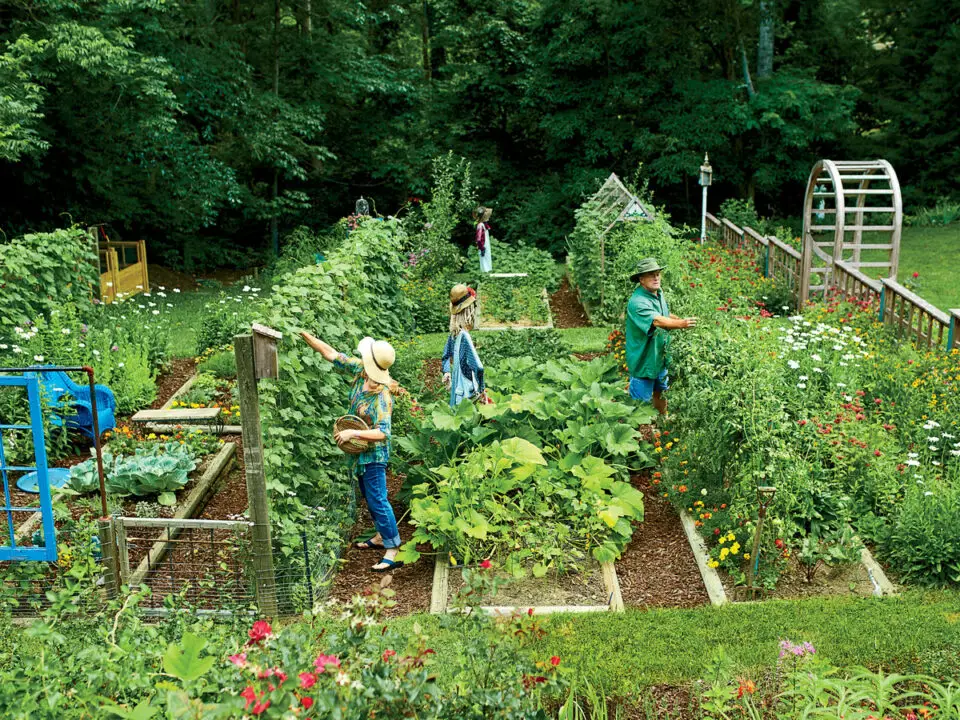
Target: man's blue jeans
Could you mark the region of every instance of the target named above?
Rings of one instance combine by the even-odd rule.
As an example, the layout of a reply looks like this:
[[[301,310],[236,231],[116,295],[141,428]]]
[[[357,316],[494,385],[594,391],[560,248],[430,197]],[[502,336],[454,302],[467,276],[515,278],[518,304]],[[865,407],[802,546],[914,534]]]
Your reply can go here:
[[[387,496],[386,477],[386,463],[368,463],[358,469],[360,489],[374,522],[375,528],[382,538],[384,547],[389,548],[400,547],[401,541],[394,512]]]

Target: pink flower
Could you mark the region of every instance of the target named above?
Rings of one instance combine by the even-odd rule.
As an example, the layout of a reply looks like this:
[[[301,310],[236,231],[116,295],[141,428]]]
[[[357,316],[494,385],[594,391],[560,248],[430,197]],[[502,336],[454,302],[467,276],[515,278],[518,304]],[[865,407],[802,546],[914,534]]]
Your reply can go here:
[[[242,653],[229,656],[228,660],[235,665],[240,668],[246,667],[247,663],[247,653]]]
[[[485,570],[489,569],[493,566],[492,565],[491,561],[489,559],[485,559],[480,563],[480,567]]]
[[[326,671],[329,666],[335,669],[340,669],[340,660],[334,655],[329,655],[320,654],[316,659],[314,664],[318,673],[322,673]]]
[[[307,672],[303,672],[298,675],[300,682],[300,686],[304,689],[308,689],[312,687],[316,684],[317,680],[317,675],[313,673]]]
[[[278,678],[279,684],[282,684],[287,679],[288,675],[276,666],[273,670],[274,676]]]
[[[262,641],[272,636],[272,627],[265,621],[259,620],[254,623],[252,628],[248,633],[250,640],[248,644],[258,644]]]

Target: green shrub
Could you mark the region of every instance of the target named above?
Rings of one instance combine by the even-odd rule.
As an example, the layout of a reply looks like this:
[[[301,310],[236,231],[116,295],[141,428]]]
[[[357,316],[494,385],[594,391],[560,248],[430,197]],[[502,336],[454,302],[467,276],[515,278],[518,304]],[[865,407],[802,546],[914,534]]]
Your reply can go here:
[[[204,372],[199,372],[194,382],[187,391],[177,398],[176,404],[189,407],[194,404],[206,406],[213,402],[216,398],[220,391],[220,383],[214,375]]]
[[[549,318],[547,302],[544,297],[542,283],[532,278],[502,278],[484,277],[478,292],[478,302],[482,324],[487,325],[513,324],[535,326],[546,324]]]
[[[472,334],[479,355],[485,366],[494,366],[506,359],[522,357],[529,357],[539,364],[567,357],[569,350],[560,333],[554,329],[523,330],[517,329],[510,329],[499,331],[479,331]]]
[[[960,220],[960,202],[951,201],[944,199],[931,208],[922,208],[914,215],[905,216],[905,223],[912,226],[929,227],[950,225]]]
[[[95,288],[99,288],[99,281],[95,240],[78,226],[46,233],[29,234],[0,245],[0,337],[9,337],[12,326],[23,325],[68,303],[80,305],[86,310],[92,306]]]
[[[491,253],[495,273],[527,273],[528,279],[532,284],[544,287],[550,292],[554,292],[559,286],[565,272],[565,266],[556,262],[550,253],[525,243],[509,244],[491,238]]]
[[[226,350],[216,353],[201,362],[197,367],[198,372],[204,374],[208,374],[220,379],[226,379],[235,378],[237,374],[235,353],[231,350]]]
[[[234,335],[248,329],[252,320],[257,317],[259,306],[257,298],[242,292],[229,295],[221,291],[219,298],[206,304],[203,311],[203,319],[197,332],[196,355],[200,355],[210,348],[217,348],[232,344]]]

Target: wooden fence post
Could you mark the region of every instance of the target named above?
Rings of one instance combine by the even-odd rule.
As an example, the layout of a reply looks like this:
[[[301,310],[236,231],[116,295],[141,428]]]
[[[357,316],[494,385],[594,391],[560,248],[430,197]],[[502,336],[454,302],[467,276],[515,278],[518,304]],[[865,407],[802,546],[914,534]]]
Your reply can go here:
[[[258,601],[261,611],[268,616],[276,616],[278,611],[275,574],[273,564],[271,532],[262,447],[263,443],[254,357],[254,343],[252,333],[235,335],[234,346],[237,369],[237,385],[240,404],[244,462],[250,520],[253,524],[253,558]]]

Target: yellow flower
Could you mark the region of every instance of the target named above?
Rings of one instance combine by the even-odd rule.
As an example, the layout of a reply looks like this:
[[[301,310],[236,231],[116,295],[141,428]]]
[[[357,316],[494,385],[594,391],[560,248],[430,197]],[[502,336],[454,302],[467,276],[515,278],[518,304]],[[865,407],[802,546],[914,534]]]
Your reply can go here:
[[[721,549],[720,554],[720,561],[725,560],[729,552],[728,548],[723,548]]]
[[[715,560],[711,560],[707,563],[709,568],[717,568],[720,564]]]

